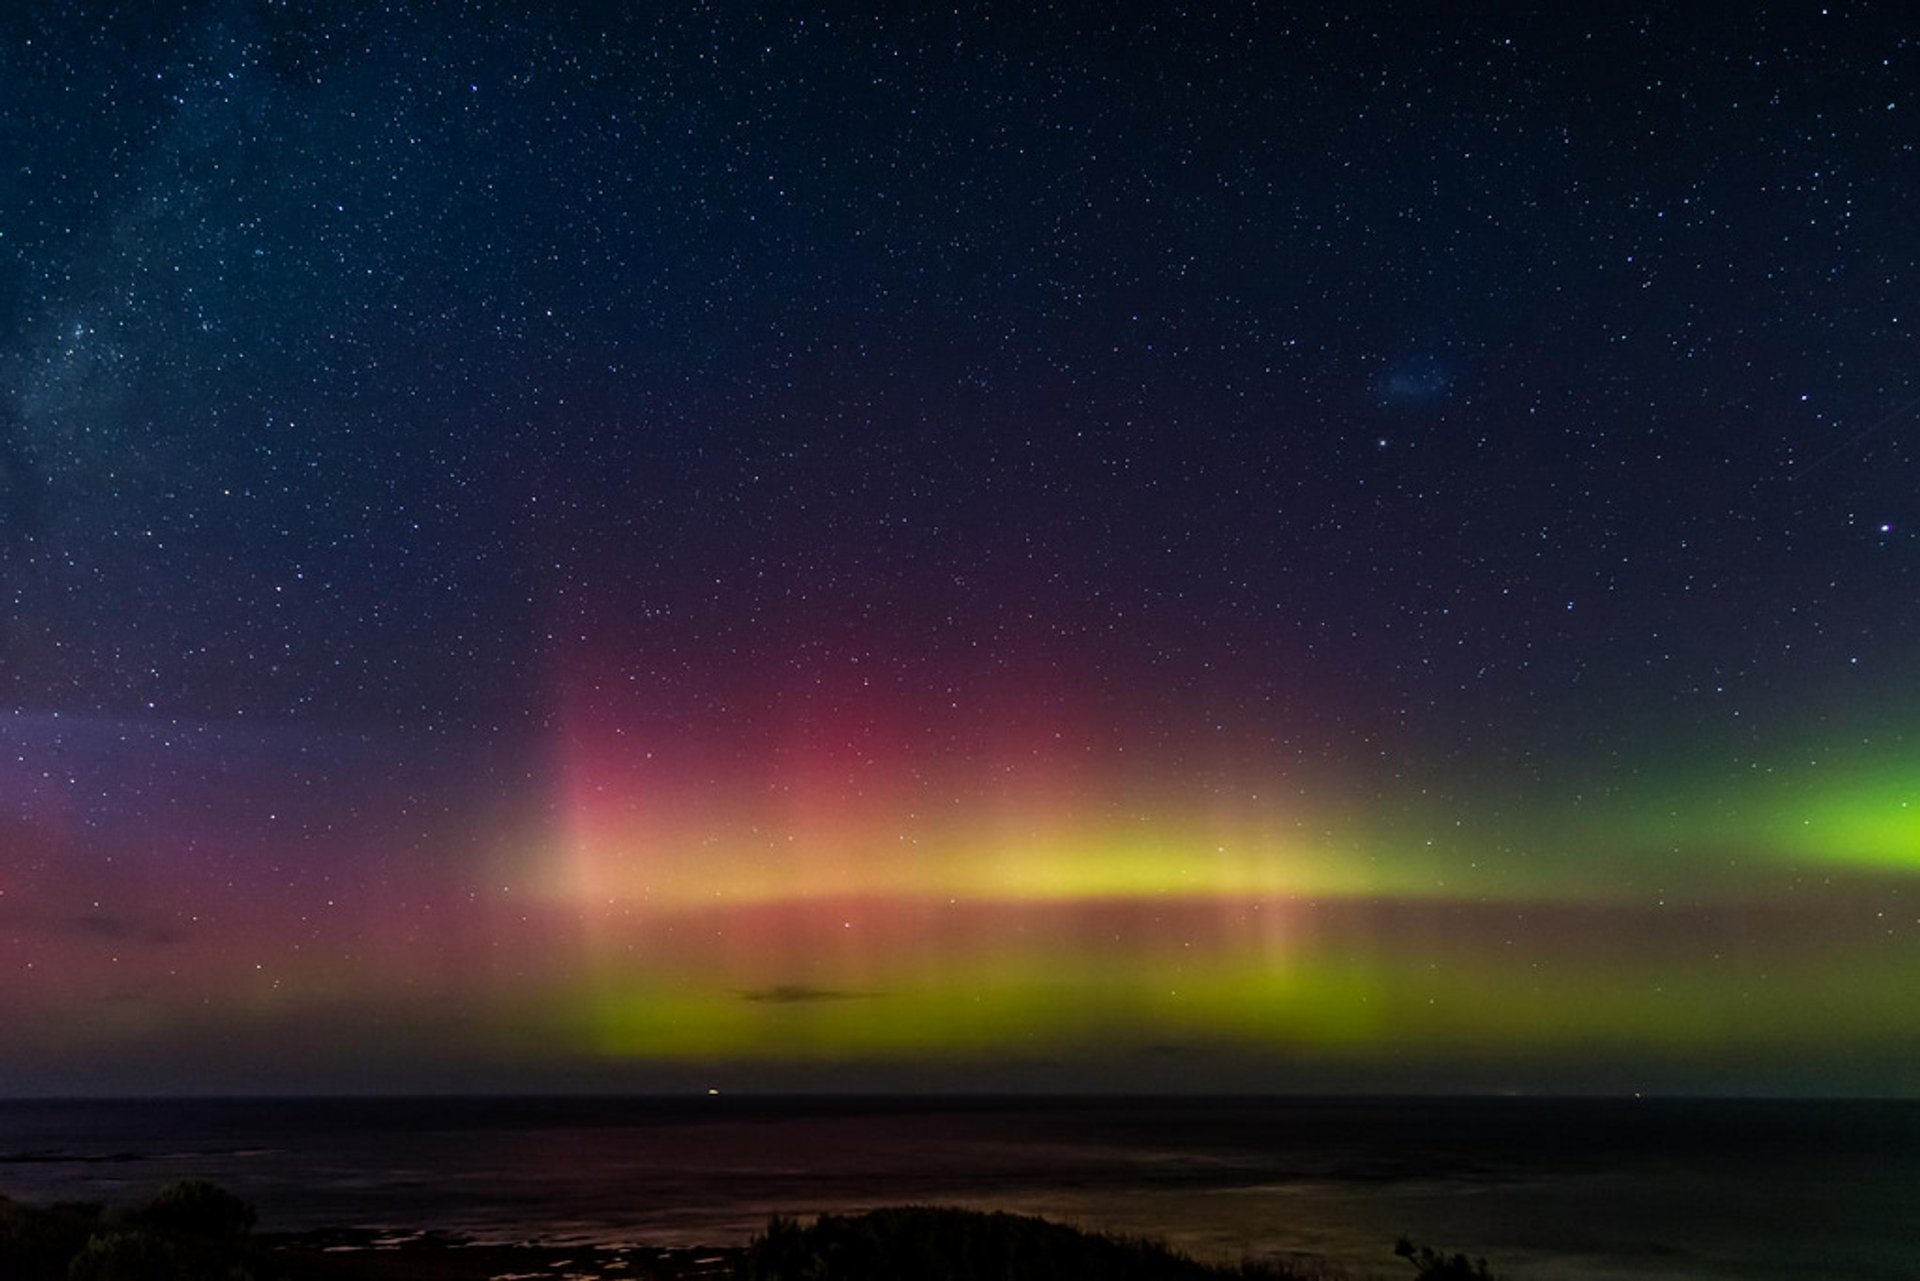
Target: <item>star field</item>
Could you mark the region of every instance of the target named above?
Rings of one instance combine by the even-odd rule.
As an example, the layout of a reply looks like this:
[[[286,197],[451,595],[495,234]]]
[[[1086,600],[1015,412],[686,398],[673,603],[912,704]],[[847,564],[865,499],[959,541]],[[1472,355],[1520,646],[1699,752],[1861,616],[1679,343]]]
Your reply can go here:
[[[236,0],[125,11],[28,3],[0,18],[0,370],[0,1020],[0,1090],[805,1087],[1912,1090],[1920,956],[1920,580],[1915,27],[1877,7],[1511,15],[972,7],[915,16],[608,5],[530,16],[488,2],[346,13]]]

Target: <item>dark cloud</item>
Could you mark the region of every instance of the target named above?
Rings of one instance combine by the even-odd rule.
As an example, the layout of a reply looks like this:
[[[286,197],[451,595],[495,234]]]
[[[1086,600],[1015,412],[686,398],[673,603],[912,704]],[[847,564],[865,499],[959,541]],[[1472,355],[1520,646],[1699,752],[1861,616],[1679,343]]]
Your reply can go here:
[[[756,1003],[779,1004],[793,1004],[875,998],[879,993],[830,989],[798,984],[783,984],[765,988],[745,990],[739,993],[743,1000]]]
[[[85,939],[116,946],[160,947],[176,945],[186,940],[186,932],[171,922],[129,914],[101,911],[59,913],[21,908],[0,909],[0,925],[26,931]]]

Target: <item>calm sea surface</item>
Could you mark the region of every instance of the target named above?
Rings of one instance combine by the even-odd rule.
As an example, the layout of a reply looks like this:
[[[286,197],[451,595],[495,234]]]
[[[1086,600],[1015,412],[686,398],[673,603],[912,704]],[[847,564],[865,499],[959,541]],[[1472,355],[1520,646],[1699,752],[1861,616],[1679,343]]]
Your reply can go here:
[[[339,1225],[448,1228],[492,1239],[559,1238],[716,1245],[743,1241],[774,1211],[797,1214],[912,1201],[1010,1209],[1120,1232],[1160,1236],[1205,1257],[1317,1255],[1364,1275],[1406,1273],[1389,1252],[1396,1235],[1485,1256],[1516,1281],[1805,1277],[1894,1279],[1920,1277],[1920,1103],[1456,1100],[858,1100],[658,1099],[0,1102],[0,1191],[20,1198],[130,1201],[175,1178],[204,1175],[231,1187],[259,1207],[264,1230]]]

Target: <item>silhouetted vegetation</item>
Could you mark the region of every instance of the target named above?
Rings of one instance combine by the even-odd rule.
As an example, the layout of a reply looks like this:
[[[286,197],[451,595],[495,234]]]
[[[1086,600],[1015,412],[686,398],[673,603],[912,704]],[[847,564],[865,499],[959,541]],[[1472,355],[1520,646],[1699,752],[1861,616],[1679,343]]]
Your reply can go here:
[[[1449,1256],[1426,1246],[1417,1246],[1406,1237],[1401,1237],[1395,1245],[1395,1255],[1406,1260],[1417,1269],[1416,1281],[1499,1281],[1489,1272],[1486,1260],[1482,1258],[1470,1262],[1464,1254],[1458,1253]]]
[[[1235,1267],[1211,1266],[1181,1255],[1162,1243],[1087,1233],[1039,1218],[928,1207],[904,1207],[877,1210],[851,1217],[826,1214],[807,1227],[777,1216],[736,1262],[736,1281],[1046,1281],[1303,1281],[1302,1274],[1273,1265],[1248,1263]]]
[[[95,1233],[72,1260],[67,1270],[68,1281],[188,1281],[196,1276],[178,1248],[171,1240],[157,1233],[139,1229],[121,1229]]]
[[[65,1203],[39,1209],[0,1197],[0,1281],[481,1281],[506,1274],[528,1278],[614,1274],[668,1281],[715,1277],[730,1266],[734,1281],[1332,1281],[1325,1270],[1258,1262],[1224,1266],[1195,1261],[1160,1242],[1089,1233],[1039,1218],[933,1207],[895,1207],[850,1216],[824,1215],[808,1225],[777,1216],[749,1246],[724,1251],[474,1244],[433,1232],[394,1247],[373,1230],[343,1229],[266,1239],[252,1237],[255,1213],[245,1202],[213,1184],[192,1180],[170,1186],[139,1207],[118,1212],[95,1203]],[[1484,1262],[1415,1245],[1403,1238],[1394,1251],[1416,1269],[1418,1281],[1496,1281]]]
[[[168,1233],[193,1236],[215,1241],[234,1241],[250,1232],[256,1221],[255,1211],[238,1197],[208,1181],[193,1179],[178,1182],[165,1189],[129,1217],[134,1223]]]
[[[62,1279],[66,1277],[69,1263],[85,1246],[92,1231],[94,1217],[57,1209],[42,1210],[0,1197],[0,1277],[32,1281]]]
[[[261,1281],[276,1275],[248,1246],[245,1237],[255,1221],[252,1208],[214,1184],[194,1180],[174,1184],[137,1209],[113,1214],[96,1203],[63,1203],[42,1210],[0,1197],[0,1278],[13,1281]]]

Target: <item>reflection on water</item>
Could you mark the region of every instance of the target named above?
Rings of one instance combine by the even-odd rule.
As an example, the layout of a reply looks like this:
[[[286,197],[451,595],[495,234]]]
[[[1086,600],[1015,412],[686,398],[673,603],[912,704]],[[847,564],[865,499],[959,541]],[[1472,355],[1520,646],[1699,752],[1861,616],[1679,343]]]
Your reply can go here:
[[[1099,1229],[1161,1236],[1204,1256],[1315,1254],[1364,1272],[1400,1272],[1388,1251],[1398,1234],[1489,1257],[1514,1278],[1908,1278],[1920,1244],[1911,1207],[1920,1191],[1920,1104],[1466,1100],[700,1100],[376,1100],[0,1104],[0,1189],[21,1198],[129,1201],[188,1173],[218,1179],[254,1202],[271,1230],[341,1224],[449,1228],[492,1239],[555,1238],[689,1245],[742,1241],[774,1211],[799,1214],[906,1201],[1032,1212]]]

